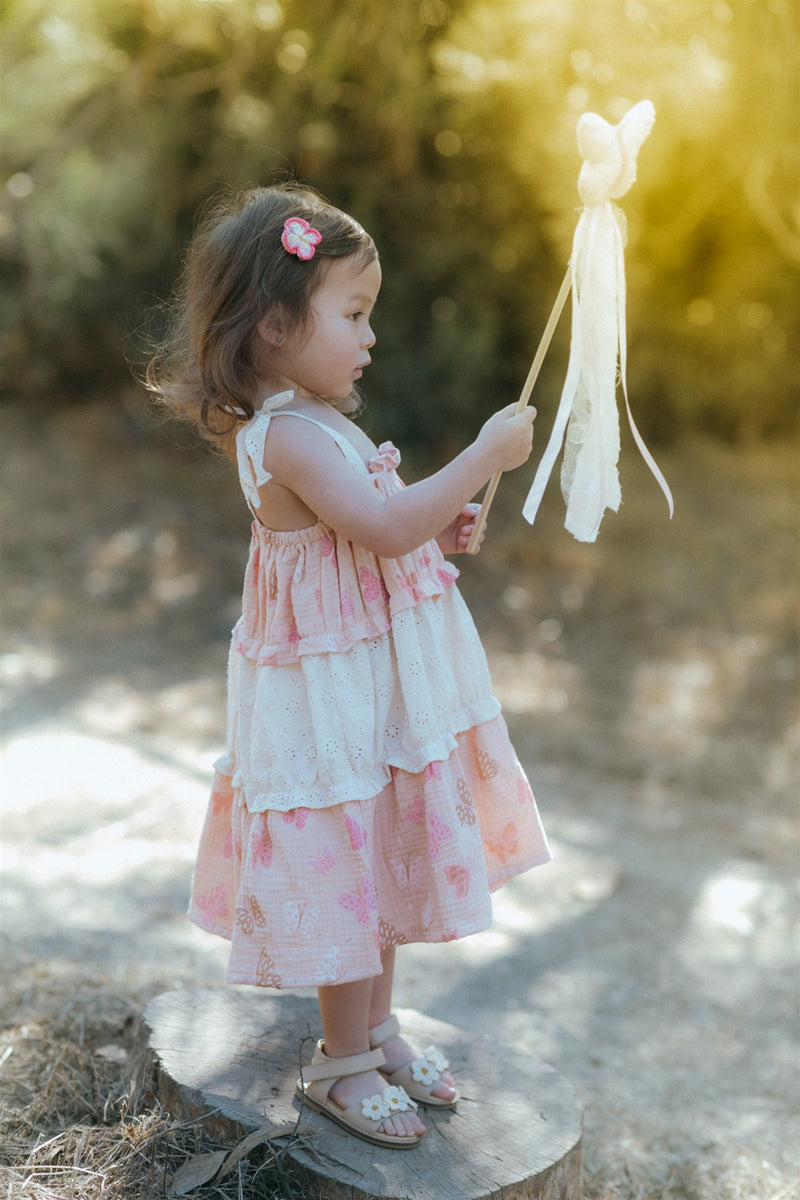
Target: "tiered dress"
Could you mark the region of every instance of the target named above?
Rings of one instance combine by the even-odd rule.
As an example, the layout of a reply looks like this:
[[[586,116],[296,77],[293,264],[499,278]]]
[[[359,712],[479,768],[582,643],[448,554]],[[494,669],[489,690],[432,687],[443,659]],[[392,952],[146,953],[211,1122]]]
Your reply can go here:
[[[228,751],[219,761],[197,859],[189,915],[200,927],[231,940],[227,981],[281,988],[343,983],[380,974],[380,949],[405,943],[449,941],[487,928],[491,922],[490,892],[520,872],[548,861],[550,856],[532,792],[510,742],[475,627],[455,583],[458,573],[433,541],[398,559],[383,559],[352,543],[321,522],[297,531],[275,533],[254,520],[240,617],[229,650]],[[275,407],[291,398],[283,395],[268,400],[237,437],[240,481],[251,509],[258,507],[257,487],[268,479],[262,463],[270,421],[289,418],[311,421],[333,438],[348,461],[384,495],[401,488],[398,451],[388,442],[366,466],[349,440],[320,421]]]

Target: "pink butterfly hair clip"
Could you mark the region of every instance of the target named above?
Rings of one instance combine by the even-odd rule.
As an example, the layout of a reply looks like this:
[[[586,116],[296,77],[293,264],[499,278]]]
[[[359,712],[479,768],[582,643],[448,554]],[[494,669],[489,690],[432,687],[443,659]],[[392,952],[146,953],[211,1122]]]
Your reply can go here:
[[[295,255],[303,261],[307,261],[313,258],[316,252],[316,247],[322,240],[321,232],[310,226],[306,220],[300,217],[292,217],[285,220],[281,241],[284,248],[288,253]]]

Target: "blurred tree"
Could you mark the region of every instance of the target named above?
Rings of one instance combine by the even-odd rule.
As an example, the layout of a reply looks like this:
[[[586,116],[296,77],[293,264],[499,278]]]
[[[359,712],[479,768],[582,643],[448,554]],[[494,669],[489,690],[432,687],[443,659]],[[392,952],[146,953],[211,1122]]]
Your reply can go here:
[[[589,107],[615,121],[637,98],[652,98],[660,118],[640,161],[640,181],[624,202],[629,221],[630,383],[638,418],[648,436],[667,436],[696,425],[732,438],[783,430],[797,414],[797,7],[789,0],[723,2],[590,0],[50,0],[10,0],[1,16],[5,69],[2,115],[5,178],[0,215],[3,386],[10,395],[68,395],[116,385],[138,347],[142,314],[155,297],[168,295],[198,205],[216,190],[295,174],[356,215],[376,235],[385,268],[384,290],[376,317],[379,345],[367,388],[390,437],[445,440],[463,418],[473,421],[516,396],[567,259],[577,213],[575,121]],[[553,406],[565,363],[563,331],[535,402]]]

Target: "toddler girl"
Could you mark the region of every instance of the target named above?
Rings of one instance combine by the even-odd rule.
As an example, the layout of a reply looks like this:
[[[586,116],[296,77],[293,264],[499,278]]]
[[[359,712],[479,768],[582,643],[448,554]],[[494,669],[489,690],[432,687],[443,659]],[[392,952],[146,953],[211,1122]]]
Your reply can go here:
[[[470,446],[435,474],[405,488],[396,473],[401,456],[388,441],[377,447],[347,416],[358,408],[356,384],[369,364],[375,337],[369,323],[382,277],[374,242],[356,222],[303,187],[256,188],[208,211],[189,250],[171,338],[150,371],[149,384],[175,413],[190,417],[234,459],[253,520],[241,618],[234,629],[229,659],[228,751],[219,761],[195,871],[190,916],[201,927],[231,940],[228,982],[284,988],[317,987],[323,1037],[297,1088],[306,1103],[372,1143],[399,1148],[415,1147],[426,1130],[416,1106],[452,1107],[459,1098],[445,1061],[433,1046],[421,1052],[404,1040],[390,1006],[396,947],[409,942],[444,942],[485,929],[491,922],[490,890],[550,857],[531,791],[508,738],[474,625],[454,583],[458,572],[442,555],[465,550],[478,509],[468,501],[494,473],[520,466],[530,455],[534,410],[505,409],[489,419]]]

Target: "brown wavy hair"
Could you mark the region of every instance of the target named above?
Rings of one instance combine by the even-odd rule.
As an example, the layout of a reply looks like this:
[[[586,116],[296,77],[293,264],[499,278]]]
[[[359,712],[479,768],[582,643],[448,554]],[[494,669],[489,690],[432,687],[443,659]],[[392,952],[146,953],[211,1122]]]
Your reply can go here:
[[[206,437],[231,453],[233,436],[240,424],[254,415],[261,372],[266,364],[264,340],[257,336],[258,322],[273,312],[290,331],[312,329],[311,300],[331,260],[353,256],[361,268],[378,257],[373,241],[357,222],[306,186],[289,183],[215,197],[201,213],[168,314],[168,331],[147,366],[145,384],[175,416],[195,422]],[[286,219],[300,216],[323,235],[313,258],[307,262],[285,251],[280,241]],[[344,412],[356,411],[360,403],[356,390],[349,399],[336,405]]]

